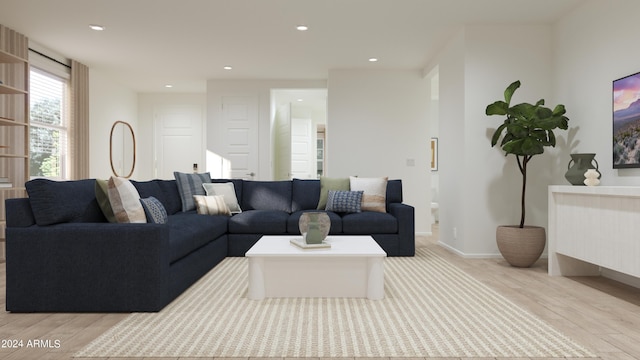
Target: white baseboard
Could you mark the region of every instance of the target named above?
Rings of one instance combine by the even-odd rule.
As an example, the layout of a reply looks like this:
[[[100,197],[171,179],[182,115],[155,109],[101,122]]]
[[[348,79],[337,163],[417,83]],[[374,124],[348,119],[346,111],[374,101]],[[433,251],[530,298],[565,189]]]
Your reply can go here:
[[[469,254],[462,252],[455,248],[451,247],[451,246],[440,241],[438,241],[438,245],[439,245],[448,250],[464,258],[472,259],[475,258],[479,259],[496,258],[502,258],[502,257],[499,253],[495,254],[487,253],[489,254]]]
[[[601,268],[601,276],[620,282],[633,287],[640,288],[640,278],[629,275],[605,268]]]

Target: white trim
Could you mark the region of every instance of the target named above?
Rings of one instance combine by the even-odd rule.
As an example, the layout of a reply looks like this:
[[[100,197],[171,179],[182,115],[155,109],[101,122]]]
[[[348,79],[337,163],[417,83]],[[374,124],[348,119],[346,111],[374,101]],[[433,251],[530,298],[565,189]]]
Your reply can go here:
[[[69,80],[71,76],[71,60],[37,43],[30,41],[28,47],[55,60],[54,61],[32,51],[28,52],[28,59],[31,66],[35,67],[67,80]],[[61,65],[63,64],[68,66]]]
[[[467,254],[462,252],[455,248],[451,247],[451,246],[440,241],[439,240],[437,244],[450,251],[457,255],[467,259],[483,259],[502,258],[501,254],[497,253],[498,254]]]
[[[633,287],[640,288],[640,278],[629,275],[605,268],[600,267],[600,273],[603,277],[614,280]]]

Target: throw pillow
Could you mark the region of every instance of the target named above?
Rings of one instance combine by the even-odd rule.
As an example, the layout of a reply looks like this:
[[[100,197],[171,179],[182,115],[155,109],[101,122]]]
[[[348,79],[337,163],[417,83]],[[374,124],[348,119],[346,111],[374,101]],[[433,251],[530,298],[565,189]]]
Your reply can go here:
[[[205,192],[203,188],[203,183],[211,183],[210,173],[202,173],[198,174],[194,173],[188,173],[174,172],[174,174],[182,202],[182,211],[184,212],[196,209],[195,208],[194,195],[205,195]]]
[[[321,188],[319,201],[317,207],[318,210],[324,210],[326,207],[328,196],[328,191],[335,190],[346,191],[350,190],[350,182],[349,178],[332,178],[321,176],[320,180]]]
[[[165,208],[162,204],[157,198],[151,196],[147,198],[140,199],[141,204],[144,210],[146,218],[149,223],[160,224],[164,224],[168,222],[168,216]]]
[[[203,195],[194,195],[194,200],[196,204],[196,209],[198,214],[209,215],[224,215],[231,216],[230,210],[226,204],[224,200],[224,196],[220,195],[207,196]]]
[[[242,210],[238,202],[235,190],[234,184],[231,182],[224,183],[207,183],[203,184],[203,188],[208,196],[222,195],[225,203],[229,209],[231,214],[241,213]]]
[[[363,193],[362,191],[341,191],[329,190],[328,195],[326,209],[328,211],[338,212],[345,213],[357,213],[361,212],[361,205]]]
[[[101,210],[107,220],[111,223],[116,223],[117,221],[110,203],[108,195],[108,180],[96,179],[95,185],[95,189],[96,199]]]
[[[128,179],[112,176],[108,182],[108,194],[110,203],[118,223],[146,223],[146,216],[140,200],[139,194],[134,186]]]
[[[350,189],[353,191],[363,191],[361,211],[372,211],[386,213],[386,192],[388,179],[387,177],[377,178],[368,178],[350,177]]]

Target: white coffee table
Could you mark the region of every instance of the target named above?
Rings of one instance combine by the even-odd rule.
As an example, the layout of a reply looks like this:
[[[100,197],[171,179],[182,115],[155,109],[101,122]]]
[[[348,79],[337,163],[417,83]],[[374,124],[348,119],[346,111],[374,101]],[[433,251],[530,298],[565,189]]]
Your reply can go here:
[[[263,236],[245,255],[248,259],[248,298],[258,300],[267,297],[356,297],[376,300],[384,298],[384,261],[386,254],[371,236],[330,236],[325,240],[332,245],[330,249],[302,249],[289,242],[297,236]]]

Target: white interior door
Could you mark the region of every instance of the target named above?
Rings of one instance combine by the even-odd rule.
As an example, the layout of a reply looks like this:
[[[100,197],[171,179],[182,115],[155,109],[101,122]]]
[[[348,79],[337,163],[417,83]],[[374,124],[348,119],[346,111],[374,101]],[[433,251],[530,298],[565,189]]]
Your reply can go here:
[[[291,118],[291,178],[308,179],[315,178],[315,147],[313,143],[313,131],[311,119],[301,119]]]
[[[172,106],[156,107],[154,117],[155,145],[156,162],[155,177],[162,179],[174,179],[173,171],[194,172],[194,163],[199,167],[197,171],[204,170],[203,123],[203,110],[201,106],[195,105],[178,105]]]
[[[258,100],[257,96],[226,96],[222,98],[222,114],[224,150],[224,156],[231,162],[231,177],[251,180],[257,176],[259,159],[258,148],[259,150],[258,135]]]

